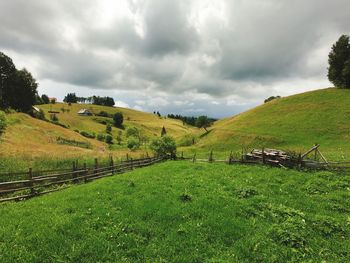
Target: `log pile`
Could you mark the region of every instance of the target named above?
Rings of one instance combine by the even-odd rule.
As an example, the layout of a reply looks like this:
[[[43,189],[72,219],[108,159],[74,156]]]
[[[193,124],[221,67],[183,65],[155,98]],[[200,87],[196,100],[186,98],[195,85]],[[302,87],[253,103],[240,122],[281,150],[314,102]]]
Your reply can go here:
[[[291,166],[295,165],[295,161],[293,160],[294,158],[287,153],[281,150],[273,149],[267,149],[262,148],[264,149],[254,149],[249,153],[246,154],[245,157],[246,160],[260,162],[274,166],[281,167]]]

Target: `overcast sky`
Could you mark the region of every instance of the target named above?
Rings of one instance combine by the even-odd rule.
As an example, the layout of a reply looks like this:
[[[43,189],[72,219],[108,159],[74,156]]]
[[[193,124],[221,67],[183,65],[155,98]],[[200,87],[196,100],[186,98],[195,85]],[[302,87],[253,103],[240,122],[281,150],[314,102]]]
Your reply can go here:
[[[66,93],[75,92],[81,96],[99,95],[113,97],[117,105],[147,111],[157,110],[163,113],[178,113],[186,115],[209,115],[213,117],[226,117],[262,103],[264,99],[272,95],[284,96],[309,90],[332,86],[327,79],[327,58],[331,45],[343,34],[349,34],[350,28],[350,0],[217,0],[213,1],[199,0],[190,1],[172,0],[49,0],[0,0],[0,50],[12,58],[18,68],[26,67],[39,82],[39,92],[62,100]]]

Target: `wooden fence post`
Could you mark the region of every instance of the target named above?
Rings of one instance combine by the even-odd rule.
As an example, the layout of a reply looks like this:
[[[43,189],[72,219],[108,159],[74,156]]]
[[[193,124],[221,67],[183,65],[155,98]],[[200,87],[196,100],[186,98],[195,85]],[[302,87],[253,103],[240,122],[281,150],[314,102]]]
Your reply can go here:
[[[114,174],[114,161],[112,155],[110,155],[110,169],[112,174]]]
[[[98,165],[98,160],[96,157],[94,160],[94,173],[97,173]]]
[[[195,153],[192,160],[193,164],[196,160],[196,153]]]
[[[266,163],[265,156],[265,152],[263,147],[262,150],[262,161],[264,165]]]
[[[181,155],[181,159],[183,160],[184,159],[184,155],[182,150]]]
[[[213,151],[211,150],[209,155],[208,162],[213,162]]]
[[[88,171],[86,161],[84,164],[84,183],[88,183],[87,182]]]
[[[233,154],[231,150],[228,161],[229,166],[231,163],[232,165],[233,158]]]
[[[76,177],[77,177],[76,170],[76,163],[74,160],[72,163],[72,180],[73,178],[72,182],[75,183],[77,182]]]
[[[34,184],[33,177],[32,168],[29,168],[28,175],[29,184],[30,188],[30,195],[33,196],[35,195]]]

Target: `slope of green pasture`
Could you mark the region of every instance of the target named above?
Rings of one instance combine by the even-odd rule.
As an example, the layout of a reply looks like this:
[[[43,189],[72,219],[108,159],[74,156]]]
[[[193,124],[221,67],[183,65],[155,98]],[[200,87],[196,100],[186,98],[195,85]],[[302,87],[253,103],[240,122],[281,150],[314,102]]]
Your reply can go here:
[[[336,159],[350,159],[350,90],[342,89],[330,88],[308,92],[274,100],[233,117],[217,121],[211,128],[211,130],[208,134],[203,136],[197,146],[198,149],[213,149],[219,151],[239,150],[243,147],[272,147],[304,152],[317,142],[321,145],[321,149],[329,158]]]
[[[116,176],[103,179],[84,185],[77,185],[65,190],[22,202],[0,204],[0,262],[7,262],[348,262],[350,258],[350,210],[349,195],[350,177],[326,172],[310,173],[256,166],[209,164],[170,161]]]

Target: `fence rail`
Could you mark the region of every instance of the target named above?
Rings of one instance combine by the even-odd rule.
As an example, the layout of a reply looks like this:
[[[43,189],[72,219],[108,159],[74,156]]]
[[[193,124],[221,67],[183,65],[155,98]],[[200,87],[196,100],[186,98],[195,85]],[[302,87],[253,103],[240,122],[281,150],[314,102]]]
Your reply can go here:
[[[146,158],[129,160],[114,164],[112,157],[108,166],[100,167],[99,168],[97,158],[93,167],[87,167],[85,163],[82,168],[78,168],[78,164],[74,162],[72,170],[64,169],[56,170],[34,171],[30,168],[26,173],[23,172],[7,174],[1,174],[1,176],[7,176],[8,180],[0,183],[0,202],[24,200],[33,197],[60,190],[68,187],[73,184],[80,183],[86,183],[90,181],[109,176],[126,172],[126,171],[151,165],[162,161],[165,159],[161,157],[148,157]],[[25,179],[21,178],[25,175]]]

